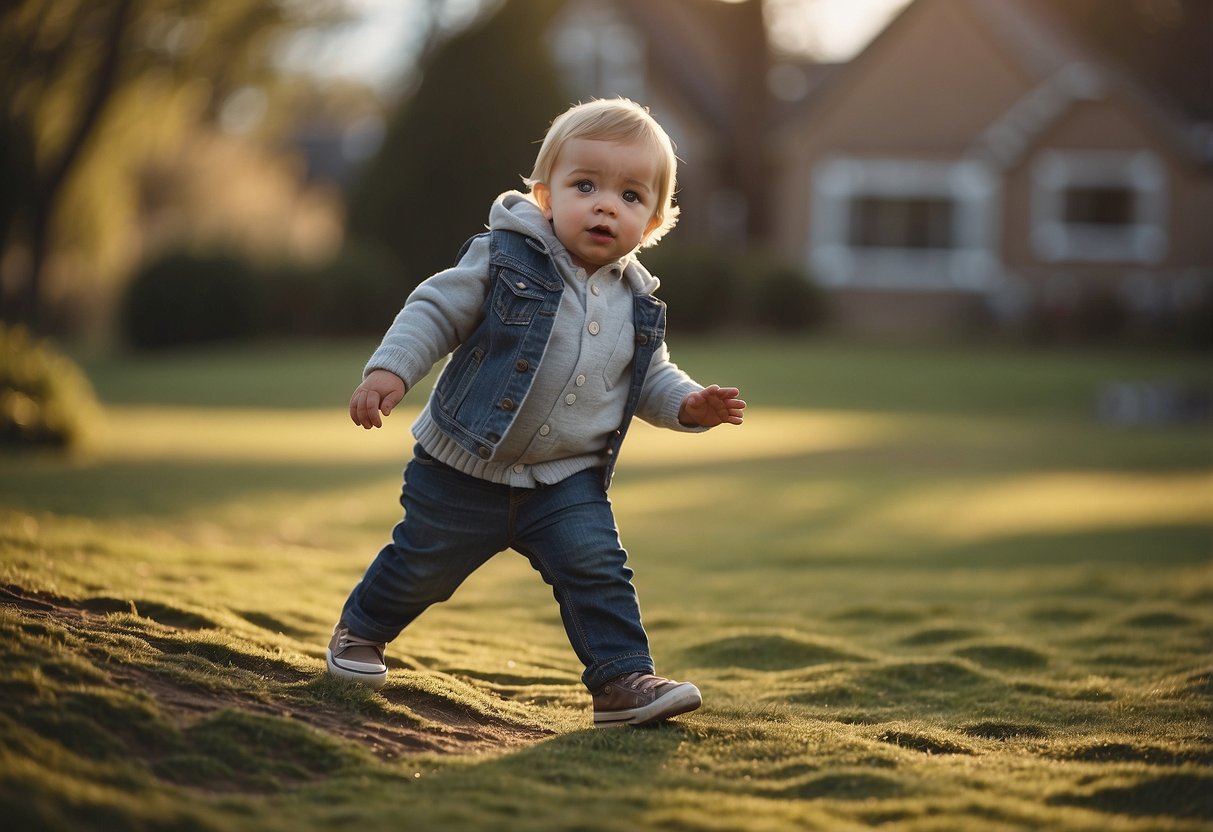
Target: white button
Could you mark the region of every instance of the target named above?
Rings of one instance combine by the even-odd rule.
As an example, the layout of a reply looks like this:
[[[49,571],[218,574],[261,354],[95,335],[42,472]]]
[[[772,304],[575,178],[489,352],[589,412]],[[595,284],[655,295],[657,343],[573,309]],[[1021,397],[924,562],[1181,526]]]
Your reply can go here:
[[[580,387],[584,385],[586,381],[586,377],[583,375],[578,375],[575,381],[576,386]]]
[[[571,405],[575,403],[577,398],[575,394],[569,393],[565,398],[566,404]]]
[[[517,464],[513,466],[513,472],[520,474],[524,473],[525,469],[525,465],[521,464]]]
[[[592,284],[590,288],[593,295],[598,296],[600,293],[600,288],[598,284]]]
[[[600,328],[600,324],[596,321],[592,321],[588,324],[587,328],[590,334],[595,336],[599,334]]]
[[[515,284],[518,289],[524,289],[526,288],[526,284],[524,282],[520,281]]]
[[[550,434],[551,430],[550,426],[544,423],[539,430],[539,434],[542,436],[546,436]]]

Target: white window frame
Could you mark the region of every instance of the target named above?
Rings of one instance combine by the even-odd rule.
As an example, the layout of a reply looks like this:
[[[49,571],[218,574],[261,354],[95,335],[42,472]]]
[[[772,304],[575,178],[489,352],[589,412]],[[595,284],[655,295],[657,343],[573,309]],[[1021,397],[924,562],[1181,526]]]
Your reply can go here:
[[[1039,154],[1032,163],[1031,240],[1034,252],[1042,259],[1051,262],[1094,262],[1158,263],[1166,256],[1168,245],[1167,212],[1168,186],[1165,168],[1156,155],[1149,151],[1049,150]],[[1065,222],[1065,193],[1072,187],[1122,188],[1134,193],[1134,217],[1131,223],[1122,226]]]
[[[571,3],[548,34],[550,51],[575,94],[602,97],[624,96],[642,102],[646,96],[646,60],[644,39],[636,28],[628,23],[610,3]]]
[[[1000,181],[994,170],[980,160],[966,159],[954,161],[847,157],[835,156],[825,159],[813,169],[811,189],[811,223],[808,256],[811,272],[823,285],[841,287],[940,290],[989,291],[1002,283],[1002,269],[997,253]],[[951,249],[852,246],[852,203],[859,198],[943,198],[953,201]]]

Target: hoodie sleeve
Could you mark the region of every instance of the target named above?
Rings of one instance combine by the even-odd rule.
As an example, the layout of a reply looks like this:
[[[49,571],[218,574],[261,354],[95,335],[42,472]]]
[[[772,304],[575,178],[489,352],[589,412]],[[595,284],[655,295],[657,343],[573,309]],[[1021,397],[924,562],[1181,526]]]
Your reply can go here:
[[[709,429],[702,427],[688,427],[679,422],[678,416],[682,401],[687,395],[705,389],[670,360],[667,345],[663,342],[659,350],[654,354],[642,391],[636,414],[645,421],[656,426],[684,432],[702,432]]]
[[[455,266],[435,274],[420,284],[409,296],[364,368],[363,377],[377,369],[387,370],[401,377],[410,390],[423,379],[437,362],[469,337],[479,323],[488,285],[489,241],[487,234],[473,239],[467,251]]]

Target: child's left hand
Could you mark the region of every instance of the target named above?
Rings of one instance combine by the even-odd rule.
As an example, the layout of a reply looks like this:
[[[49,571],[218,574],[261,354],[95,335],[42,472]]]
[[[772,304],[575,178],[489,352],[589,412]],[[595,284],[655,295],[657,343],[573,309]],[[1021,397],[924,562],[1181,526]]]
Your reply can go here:
[[[686,426],[713,427],[723,423],[742,425],[746,403],[738,398],[739,388],[722,388],[714,384],[699,392],[689,394],[684,398],[679,411],[679,422]]]

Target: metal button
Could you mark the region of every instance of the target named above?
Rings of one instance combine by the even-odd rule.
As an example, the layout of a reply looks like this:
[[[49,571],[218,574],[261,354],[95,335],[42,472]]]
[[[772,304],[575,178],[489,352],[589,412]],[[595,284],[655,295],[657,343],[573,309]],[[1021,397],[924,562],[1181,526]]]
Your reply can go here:
[[[540,427],[539,432],[540,436],[546,436],[550,434],[551,430],[550,425],[545,424]]]
[[[524,359],[520,359],[516,362],[515,366],[517,371],[522,372],[526,372],[529,368],[529,362]]]
[[[642,345],[648,343],[648,336],[643,333],[637,333],[635,338],[636,342]]]
[[[569,393],[565,398],[566,404],[571,405],[575,403],[577,398],[575,394]]]
[[[575,381],[576,386],[580,387],[585,385],[586,380],[586,375],[578,375]]]
[[[596,321],[592,321],[588,324],[587,328],[590,334],[596,336],[600,331],[600,324]]]
[[[478,451],[478,455],[481,459],[486,460],[490,459],[491,453],[489,448],[481,446]]]
[[[502,400],[501,405],[500,405],[503,410],[510,411],[514,410],[514,403],[511,399],[507,398]]]

